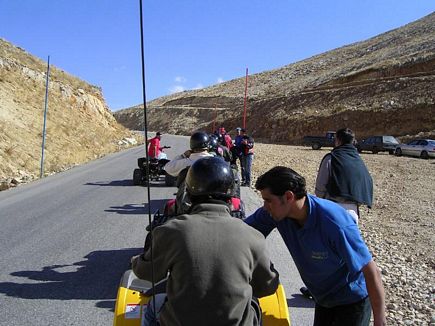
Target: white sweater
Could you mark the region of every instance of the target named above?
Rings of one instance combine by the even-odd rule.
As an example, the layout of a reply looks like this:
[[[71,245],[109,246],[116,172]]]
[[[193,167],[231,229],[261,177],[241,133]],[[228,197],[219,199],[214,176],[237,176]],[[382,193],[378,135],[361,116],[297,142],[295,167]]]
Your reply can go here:
[[[213,155],[208,152],[199,152],[197,153],[193,153],[187,158],[182,154],[177,156],[172,160],[167,163],[164,167],[164,170],[169,174],[175,177],[177,177],[180,172],[187,167],[191,166],[195,161],[201,158],[208,157],[212,157]]]

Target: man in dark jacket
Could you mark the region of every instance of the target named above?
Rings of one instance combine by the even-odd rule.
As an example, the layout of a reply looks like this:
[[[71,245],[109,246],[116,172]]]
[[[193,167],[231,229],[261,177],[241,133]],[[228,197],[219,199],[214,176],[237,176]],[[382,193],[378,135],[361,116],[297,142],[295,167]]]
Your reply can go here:
[[[153,263],[151,260],[149,251],[132,259],[133,272],[142,279],[151,280],[151,265],[153,264],[155,280],[160,280],[168,277],[166,289],[167,293],[166,299],[158,300],[164,307],[155,307],[161,325],[259,325],[260,319],[255,298],[273,294],[279,283],[278,274],[273,268],[267,254],[264,236],[259,232],[245,224],[242,220],[231,217],[227,202],[231,193],[230,189],[234,178],[231,170],[226,162],[218,157],[199,159],[190,167],[186,177],[187,190],[192,202],[191,213],[175,217],[153,230],[152,244],[153,252]],[[145,315],[150,317],[149,308]]]
[[[373,184],[372,179],[368,170],[353,144],[355,139],[354,134],[351,129],[345,128],[336,131],[335,145],[334,149],[322,159],[319,170],[316,182],[315,193],[317,197],[328,199],[337,203],[347,210],[354,220],[358,223],[359,213],[359,206],[363,204],[371,207],[373,198]]]
[[[242,180],[244,180],[244,183],[242,183],[242,187],[243,186],[251,187],[251,170],[254,157],[254,142],[253,138],[246,134],[246,130],[245,129],[241,129],[242,135],[243,135],[241,143],[242,153],[242,161],[243,169],[242,174],[243,172]]]

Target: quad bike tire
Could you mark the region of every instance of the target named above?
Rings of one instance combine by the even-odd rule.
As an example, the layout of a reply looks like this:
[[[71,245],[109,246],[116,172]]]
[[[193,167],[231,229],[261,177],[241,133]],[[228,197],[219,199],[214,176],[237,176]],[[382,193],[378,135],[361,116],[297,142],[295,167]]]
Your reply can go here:
[[[143,174],[141,169],[135,169],[133,173],[133,184],[136,185],[141,185],[143,181]]]
[[[177,177],[174,177],[166,173],[165,176],[165,186],[169,187],[173,187],[175,186],[177,181]]]

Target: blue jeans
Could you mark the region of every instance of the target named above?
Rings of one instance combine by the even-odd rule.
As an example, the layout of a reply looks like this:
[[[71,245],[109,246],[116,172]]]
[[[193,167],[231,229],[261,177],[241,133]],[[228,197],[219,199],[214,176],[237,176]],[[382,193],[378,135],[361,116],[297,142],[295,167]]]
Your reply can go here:
[[[314,323],[313,326],[367,326],[370,324],[371,312],[371,306],[370,301],[367,296],[366,298],[362,300],[352,304],[342,305],[330,308],[326,308],[316,304],[315,309]]]
[[[149,301],[143,317],[142,319],[141,326],[156,326],[160,325],[159,320],[160,313],[165,303],[167,298],[166,293],[162,293],[160,294],[156,294],[155,297],[155,311],[153,307],[154,303],[153,297],[151,297]],[[156,309],[157,313],[155,313]]]
[[[251,169],[254,156],[253,154],[248,154],[250,155],[246,155],[242,156],[242,165],[243,167],[242,172],[243,174],[241,179],[245,181],[245,185],[250,186],[251,184]]]

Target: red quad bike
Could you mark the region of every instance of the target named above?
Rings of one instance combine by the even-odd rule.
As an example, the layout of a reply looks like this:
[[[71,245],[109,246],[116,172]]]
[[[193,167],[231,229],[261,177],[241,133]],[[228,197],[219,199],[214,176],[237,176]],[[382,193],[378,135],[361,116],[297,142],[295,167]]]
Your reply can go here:
[[[176,179],[170,175],[168,175],[164,169],[164,166],[170,161],[166,159],[149,158],[149,181],[159,181],[161,176],[165,176],[165,186],[171,187],[175,185]],[[133,185],[146,185],[148,179],[147,176],[147,166],[146,157],[142,157],[137,159],[138,167],[134,170],[133,175]],[[170,146],[165,146],[162,148],[170,148]]]

